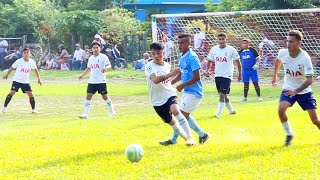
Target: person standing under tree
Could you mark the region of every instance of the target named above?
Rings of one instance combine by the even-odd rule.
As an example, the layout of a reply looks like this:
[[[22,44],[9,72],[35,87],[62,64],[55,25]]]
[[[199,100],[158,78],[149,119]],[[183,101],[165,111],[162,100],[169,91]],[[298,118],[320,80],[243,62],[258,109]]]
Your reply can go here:
[[[247,101],[247,98],[249,89],[249,85],[250,79],[251,79],[254,85],[256,92],[258,96],[258,101],[262,101],[262,98],[260,92],[259,79],[258,70],[259,66],[260,58],[257,51],[253,48],[249,46],[250,40],[245,38],[242,41],[242,48],[239,52],[240,60],[241,58],[242,70],[242,80],[244,84],[244,97],[240,100],[243,101]]]
[[[38,84],[42,85],[40,75],[35,62],[34,60],[30,58],[30,49],[28,48],[24,48],[22,52],[23,57],[15,61],[12,66],[8,71],[3,77],[3,79],[7,79],[10,73],[14,70],[15,70],[15,72],[11,89],[5,100],[5,102],[2,111],[4,114],[7,110],[7,107],[12,98],[17,91],[21,88],[22,92],[27,94],[29,98],[32,110],[32,113],[37,113],[35,109],[35,101],[30,84],[29,83],[29,79],[31,70],[34,70],[36,76],[38,80]]]
[[[111,117],[115,115],[115,112],[110,97],[106,94],[108,94],[107,89],[106,76],[105,74],[108,69],[111,69],[111,66],[108,57],[100,52],[100,48],[101,46],[100,42],[96,41],[93,41],[91,45],[92,49],[93,55],[89,57],[87,67],[83,73],[79,76],[79,80],[81,80],[84,76],[90,72],[90,77],[87,88],[87,94],[84,106],[84,111],[82,115],[78,118],[84,119],[88,118],[91,104],[91,100],[93,96],[97,91],[101,94],[103,99],[105,100],[107,105],[109,108],[109,116]]]
[[[286,114],[286,110],[290,107],[296,102],[297,102],[303,110],[307,111],[311,120],[318,128],[320,131],[320,121],[316,110],[317,106],[316,100],[313,95],[312,90],[310,86],[313,82],[313,68],[310,56],[307,52],[301,49],[301,42],[303,37],[301,32],[297,30],[292,30],[288,32],[287,41],[287,49],[283,49],[279,50],[277,60],[275,61],[275,65],[274,74],[272,80],[272,85],[275,86],[277,85],[276,81],[278,72],[282,64],[284,69],[285,74],[284,79],[283,90],[280,96],[278,111],[278,115],[281,122],[284,130],[286,134],[285,146],[289,146],[294,136],[293,131],[288,121],[288,118]]]

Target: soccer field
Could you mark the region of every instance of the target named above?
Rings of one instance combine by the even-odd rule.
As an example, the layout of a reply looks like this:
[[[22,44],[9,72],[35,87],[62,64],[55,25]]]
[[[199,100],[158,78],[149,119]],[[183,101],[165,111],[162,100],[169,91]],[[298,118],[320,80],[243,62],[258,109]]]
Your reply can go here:
[[[107,116],[108,110],[100,95],[95,95],[92,101],[92,106],[89,119],[83,120],[77,117],[82,113],[87,83],[87,79],[80,82],[77,77],[80,73],[74,72],[66,73],[62,72],[42,73],[45,84],[39,87],[34,81],[31,85],[35,95],[37,109],[39,114],[32,114],[28,98],[20,92],[15,95],[8,107],[7,113],[0,115],[0,179],[275,179],[318,179],[320,166],[320,132],[311,122],[306,112],[301,111],[300,107],[296,104],[287,112],[296,137],[289,148],[283,146],[285,135],[277,115],[278,98],[281,91],[281,87],[274,88],[268,85],[262,86],[263,102],[258,102],[252,85],[249,91],[249,100],[245,102],[238,102],[242,95],[242,84],[238,83],[232,84],[230,98],[238,114],[229,115],[226,108],[221,119],[213,118],[217,108],[218,95],[213,84],[205,86],[205,97],[200,106],[193,115],[203,129],[211,135],[208,141],[203,145],[188,147],[184,145],[184,141],[180,138],[176,145],[166,147],[159,145],[158,141],[167,140],[171,135],[172,131],[170,127],[162,122],[151,105],[147,88],[142,72],[112,71],[109,75],[116,76],[130,76],[139,78],[108,78],[108,92],[113,102],[117,115],[111,118]],[[139,163],[130,163],[125,156],[125,148],[131,143],[139,143],[144,149],[144,156]],[[11,81],[0,80],[0,104],[2,105],[11,85]],[[313,85],[313,90],[316,97],[320,102],[320,85]],[[197,140],[197,135],[193,132]]]

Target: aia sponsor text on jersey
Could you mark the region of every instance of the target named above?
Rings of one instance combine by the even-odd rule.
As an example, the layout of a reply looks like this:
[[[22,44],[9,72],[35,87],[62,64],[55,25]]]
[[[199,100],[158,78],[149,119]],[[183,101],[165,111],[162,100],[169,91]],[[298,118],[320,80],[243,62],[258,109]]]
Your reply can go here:
[[[92,69],[100,69],[100,65],[98,64],[91,64],[90,67]]]
[[[20,72],[27,73],[31,72],[30,71],[30,70],[31,69],[21,68]]]
[[[225,57],[216,57],[216,61],[219,62],[227,62],[227,58]]]
[[[298,76],[302,76],[301,72],[299,71],[295,71],[288,69],[286,69],[286,74],[290,75],[291,76],[297,77]]]

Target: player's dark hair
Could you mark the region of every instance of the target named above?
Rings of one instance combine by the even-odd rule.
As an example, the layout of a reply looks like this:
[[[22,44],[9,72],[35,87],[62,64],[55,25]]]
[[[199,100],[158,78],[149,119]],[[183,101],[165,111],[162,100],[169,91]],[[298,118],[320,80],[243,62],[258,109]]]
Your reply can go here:
[[[244,41],[250,43],[250,39],[246,38],[243,38],[242,41],[243,43]]]
[[[191,40],[191,35],[189,34],[182,34],[177,37],[180,39],[184,38],[187,39],[188,42],[192,41]]]
[[[302,33],[300,31],[296,30],[290,30],[288,34],[290,36],[294,36],[297,40],[301,41],[303,37]]]
[[[218,34],[218,38],[221,37],[225,37],[227,40],[227,34],[223,32]]]
[[[164,49],[163,45],[159,42],[154,42],[150,44],[150,49],[151,51],[156,50],[154,51],[163,50]]]
[[[99,42],[95,40],[91,43],[91,49],[94,45],[98,45],[100,48],[101,46],[100,42]]]
[[[26,51],[30,51],[30,49],[29,48],[25,48],[21,51],[23,52]]]

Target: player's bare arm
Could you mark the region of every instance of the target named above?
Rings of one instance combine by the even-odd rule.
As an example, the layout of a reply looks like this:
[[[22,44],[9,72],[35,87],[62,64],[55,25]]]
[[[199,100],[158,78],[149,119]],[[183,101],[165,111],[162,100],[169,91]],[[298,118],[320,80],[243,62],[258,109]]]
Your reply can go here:
[[[285,95],[291,97],[293,97],[294,96],[308,87],[312,84],[314,79],[313,80],[313,76],[307,76],[306,79],[306,81],[298,88],[294,90],[285,90]]]
[[[181,80],[181,70],[171,81],[171,83],[172,85]]]
[[[177,86],[176,89],[180,92],[181,92],[183,88],[187,86],[195,83],[200,80],[200,69],[193,71],[193,75],[194,74],[192,78],[190,80],[183,83]]]
[[[242,77],[242,68],[241,64],[240,59],[238,59],[235,61],[238,69],[238,74],[237,78],[239,82],[241,81]]]
[[[40,76],[38,69],[34,69],[35,74],[37,78],[38,82],[39,85],[43,85],[42,84]]]
[[[90,72],[92,70],[90,68],[86,68],[84,72],[79,76],[79,80],[80,80]]]
[[[164,81],[169,78],[172,77],[176,76],[180,71],[180,69],[176,69],[171,72],[165,75],[157,76],[155,75],[157,74],[153,74],[150,76],[150,80],[154,82],[156,84],[157,84]]]
[[[104,73],[112,68],[110,64],[106,66],[102,71],[102,73]]]
[[[282,64],[281,60],[277,59],[276,59],[274,68],[274,72],[272,80],[272,86],[276,86],[277,85],[277,81],[276,83],[277,79],[277,75],[280,68]]]
[[[6,74],[1,78],[3,79],[7,79],[10,73],[14,70],[16,70],[12,67],[10,67],[10,68]]]

